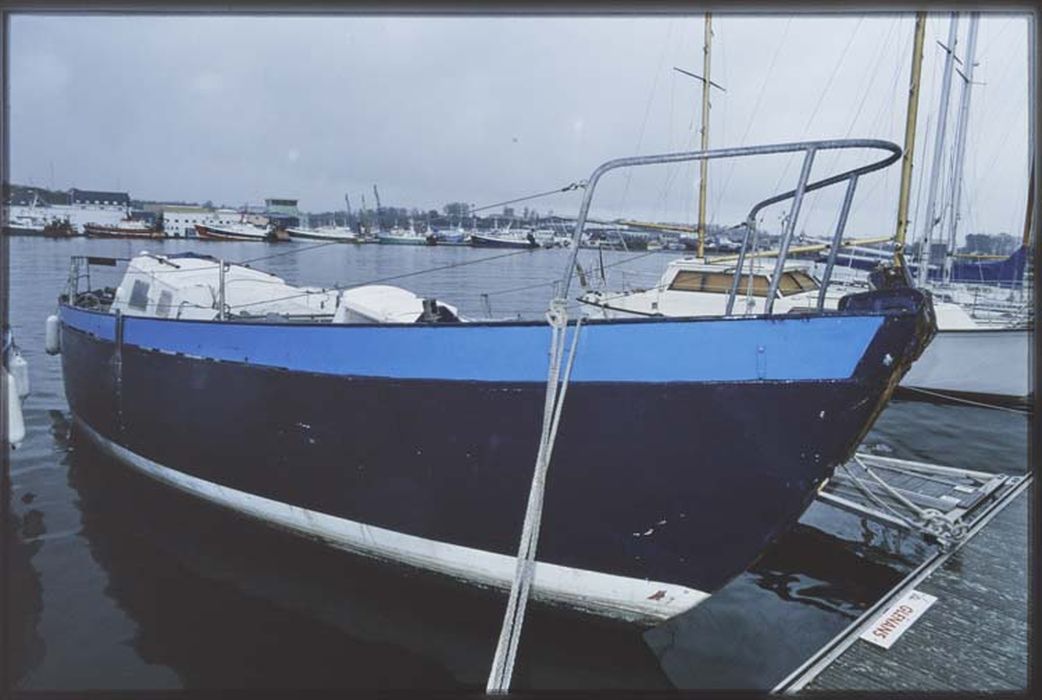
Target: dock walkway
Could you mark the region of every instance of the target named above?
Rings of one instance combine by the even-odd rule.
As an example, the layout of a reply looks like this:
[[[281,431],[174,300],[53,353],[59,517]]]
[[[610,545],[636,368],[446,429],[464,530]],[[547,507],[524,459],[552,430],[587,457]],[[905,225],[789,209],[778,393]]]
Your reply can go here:
[[[888,650],[859,639],[859,635],[881,612],[876,608],[837,638],[817,659],[774,690],[787,692],[884,691],[896,692],[963,691],[1025,691],[1028,683],[1028,645],[1029,589],[1028,571],[1030,479],[1025,479],[987,518],[982,518],[965,542],[898,588],[890,601],[913,589],[937,597],[936,602],[921,615]]]

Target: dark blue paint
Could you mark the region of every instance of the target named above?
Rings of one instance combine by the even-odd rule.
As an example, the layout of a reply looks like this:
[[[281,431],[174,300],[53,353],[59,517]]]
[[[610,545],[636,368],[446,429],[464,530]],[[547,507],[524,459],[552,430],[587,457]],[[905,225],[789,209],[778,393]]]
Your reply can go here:
[[[136,319],[127,319],[127,344],[114,364],[115,346],[65,325],[62,358],[66,391],[72,411],[105,436],[152,460],[207,480],[328,514],[436,540],[512,555],[518,538],[538,440],[544,392],[543,381],[448,381],[334,376],[285,370],[245,362],[220,362],[157,352],[129,345]],[[866,317],[877,329],[848,378],[815,381],[578,382],[569,389],[548,481],[539,559],[574,567],[669,582],[713,592],[738,573],[797,518],[835,465],[849,456],[890,394],[894,379],[922,348],[924,309]],[[815,319],[590,324],[591,338],[597,330],[727,328],[734,338],[748,329],[827,328],[826,339],[854,315]],[[462,338],[471,330],[461,327],[335,329],[322,327],[252,326],[311,334],[349,330],[383,331],[359,335],[382,339],[409,332],[438,338]],[[698,360],[711,368],[726,362],[735,345],[704,343]],[[141,322],[140,327],[237,328],[231,324]],[[540,324],[510,324],[498,330],[524,334],[547,333]],[[474,326],[475,339],[492,335],[487,326]],[[804,344],[798,349],[813,356],[821,352]],[[753,356],[757,335],[748,331]]]

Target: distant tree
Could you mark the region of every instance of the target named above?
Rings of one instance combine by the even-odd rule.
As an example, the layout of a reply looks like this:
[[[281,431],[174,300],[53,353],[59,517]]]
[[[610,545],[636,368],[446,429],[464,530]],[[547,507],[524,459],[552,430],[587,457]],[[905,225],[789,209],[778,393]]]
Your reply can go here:
[[[469,211],[469,205],[462,202],[452,202],[444,205],[443,210],[445,215],[451,218],[460,218],[466,216]]]

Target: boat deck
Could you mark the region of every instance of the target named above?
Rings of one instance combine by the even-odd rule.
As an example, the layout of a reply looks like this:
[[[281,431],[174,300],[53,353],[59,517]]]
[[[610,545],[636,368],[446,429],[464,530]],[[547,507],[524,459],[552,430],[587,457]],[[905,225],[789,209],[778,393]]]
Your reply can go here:
[[[861,462],[877,473],[887,473],[887,483],[914,504],[928,505],[957,526],[956,537],[944,542],[951,529],[940,533],[941,548],[867,611],[773,689],[777,692],[889,691],[893,692],[982,691],[1025,691],[1028,680],[1028,516],[1031,478],[979,473],[861,455]],[[868,482],[857,459],[838,474],[819,496],[825,501],[899,527],[911,527],[906,511],[899,517],[889,508],[901,501],[873,481],[875,501],[851,477]],[[904,601],[912,590],[937,597],[887,650],[861,639],[862,633],[875,627],[894,604]]]

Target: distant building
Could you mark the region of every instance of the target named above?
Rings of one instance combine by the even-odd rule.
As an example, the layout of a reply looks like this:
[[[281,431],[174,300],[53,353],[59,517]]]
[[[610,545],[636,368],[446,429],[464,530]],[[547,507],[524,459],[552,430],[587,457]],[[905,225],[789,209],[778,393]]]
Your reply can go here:
[[[161,210],[163,228],[167,236],[180,237],[193,237],[196,233],[194,228],[196,223],[203,223],[212,217],[212,210],[207,207],[183,205],[164,205]]]
[[[89,206],[101,208],[119,208],[125,210],[130,208],[130,198],[127,192],[117,192],[82,190],[72,188],[69,192],[72,206]]]
[[[300,216],[300,212],[298,208],[298,200],[294,199],[283,199],[269,198],[265,200],[265,213],[272,215]]]
[[[65,192],[48,190],[43,188],[13,184],[9,186],[7,204],[15,206],[32,206],[35,202],[37,206],[42,206],[59,204],[68,205],[71,200],[69,194]]]
[[[298,208],[298,200],[294,199],[278,198],[269,198],[265,200],[265,214],[267,218],[267,222],[282,227],[292,227],[299,226],[301,221],[302,215]]]
[[[164,231],[168,236],[181,237],[194,237],[196,233],[195,224],[225,224],[239,222],[243,215],[233,209],[214,209],[207,207],[187,205],[164,205],[161,210]]]

